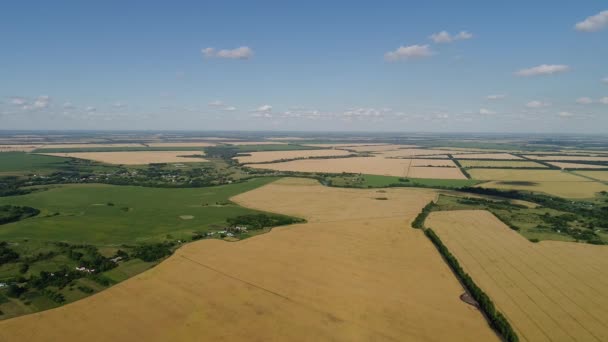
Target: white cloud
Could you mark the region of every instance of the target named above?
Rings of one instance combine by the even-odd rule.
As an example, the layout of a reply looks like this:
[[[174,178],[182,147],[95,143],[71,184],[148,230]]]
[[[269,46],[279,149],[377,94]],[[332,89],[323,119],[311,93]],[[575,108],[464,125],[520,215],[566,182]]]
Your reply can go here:
[[[210,102],[209,101],[208,106],[215,107],[219,107],[224,106],[224,103],[223,102],[219,100],[215,100],[215,101]]]
[[[437,33],[432,34],[429,38],[434,42],[438,44],[446,43],[450,43],[454,41],[471,39],[473,36],[472,34],[466,31],[461,31],[455,35],[452,35],[446,31],[442,31]]]
[[[263,105],[259,107],[252,111],[253,112],[252,116],[254,117],[261,118],[271,118],[273,117],[272,112],[272,106],[270,105]]]
[[[585,105],[593,103],[593,100],[591,98],[587,97],[581,97],[576,100],[576,103],[580,104]]]
[[[17,106],[22,106],[26,104],[27,102],[25,98],[21,97],[18,97],[14,96],[16,97],[11,97],[11,99],[10,103]]]
[[[491,115],[495,114],[495,112],[485,108],[482,108],[479,110],[479,114],[484,115]]]
[[[220,110],[227,111],[236,111],[237,108],[233,106],[227,106],[223,108]]]
[[[595,15],[587,17],[585,20],[580,22],[575,25],[575,29],[579,31],[589,32],[593,32],[598,31],[608,26],[608,9]]]
[[[42,95],[37,98],[36,99],[32,105],[33,108],[38,109],[44,109],[49,107],[51,100],[51,98],[50,97],[46,95]]]
[[[238,59],[243,60],[252,58],[254,53],[252,49],[246,46],[242,46],[234,49],[227,49],[217,50],[211,47],[203,48],[201,51],[205,58],[210,58]]]
[[[506,98],[506,95],[504,94],[493,94],[486,96],[487,101],[488,100],[500,100]]]
[[[394,51],[390,51],[384,54],[385,60],[392,62],[402,60],[416,59],[421,58],[433,56],[434,52],[430,49],[429,45],[411,45],[409,46],[402,46],[398,48]]]
[[[536,101],[531,101],[526,104],[526,107],[531,108],[541,108],[550,106],[550,103],[541,101],[534,100]]]
[[[92,106],[89,106],[85,108],[85,111],[89,113],[92,113],[96,111],[96,108]]]
[[[72,103],[68,101],[69,102],[66,102],[63,104],[63,108],[68,109],[74,109],[75,107]]]
[[[607,104],[608,106],[608,97],[604,97],[602,98],[598,101],[602,104]]]
[[[566,118],[574,116],[575,115],[569,112],[563,111],[561,112],[559,112],[558,115],[559,117]]]
[[[543,64],[538,66],[537,66],[520,70],[516,72],[516,75],[526,77],[530,76],[549,75],[568,71],[570,66],[564,65],[551,65]]]
[[[112,106],[115,108],[125,108],[127,105],[123,103],[119,102],[114,102]]]

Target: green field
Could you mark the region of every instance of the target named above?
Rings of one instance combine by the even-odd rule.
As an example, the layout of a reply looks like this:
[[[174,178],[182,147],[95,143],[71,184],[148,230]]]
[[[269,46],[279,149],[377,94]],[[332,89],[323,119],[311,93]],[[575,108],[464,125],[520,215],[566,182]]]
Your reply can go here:
[[[34,173],[43,173],[53,171],[59,168],[67,166],[65,165],[70,159],[66,158],[50,156],[31,154],[23,152],[0,152],[0,173],[19,173],[23,172]]]
[[[253,189],[275,180],[275,178],[257,178],[246,182],[213,187],[169,189],[95,184],[79,184],[52,186],[47,190],[20,196],[0,197],[0,204],[24,205],[40,209],[39,216],[0,226],[0,240],[11,241],[27,239],[43,241],[63,241],[73,243],[86,243],[98,245],[112,245],[162,241],[170,234],[174,239],[189,239],[194,231],[203,232],[213,226],[224,227],[226,218],[256,212],[228,202],[230,197]]]
[[[403,177],[374,175],[341,175],[328,178],[333,186],[346,187],[379,188],[384,187],[395,186],[397,183],[399,186],[426,187],[459,188],[467,186],[471,186],[480,182],[468,179],[464,180],[442,179],[434,179],[410,178],[405,181]]]
[[[148,147],[141,146],[143,147],[92,147],[70,148],[42,148],[34,150],[33,153],[64,153],[87,152],[114,152],[137,151],[202,151],[204,147]]]

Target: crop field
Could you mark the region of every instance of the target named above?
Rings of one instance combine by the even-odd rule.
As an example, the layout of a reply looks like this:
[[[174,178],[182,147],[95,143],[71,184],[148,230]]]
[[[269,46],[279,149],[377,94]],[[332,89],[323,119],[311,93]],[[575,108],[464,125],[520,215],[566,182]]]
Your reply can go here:
[[[504,167],[509,168],[547,168],[547,166],[531,161],[492,160],[459,160],[460,164],[464,167],[471,168],[479,167],[498,168]]]
[[[29,144],[21,145],[16,144],[14,145],[10,144],[12,145],[0,145],[0,152],[29,152],[34,150],[38,148],[40,145],[33,145]]]
[[[562,197],[567,198],[582,198],[580,199],[593,198],[598,192],[608,190],[608,186],[590,179],[578,176],[572,173],[555,170],[531,170],[509,169],[471,169],[467,171],[474,179],[492,181],[478,185],[481,187],[490,188],[520,190],[540,192]]]
[[[333,186],[344,187],[378,188],[383,187],[388,187],[397,184],[400,186],[425,187],[438,187],[457,188],[476,185],[479,181],[468,179],[432,179],[414,178],[410,179],[401,177],[391,176],[369,175],[364,174],[362,175],[357,174],[355,175],[340,175],[327,178]]]
[[[235,197],[234,201],[242,205],[306,218],[308,223],[275,229],[269,233],[234,243],[212,240],[199,241],[183,247],[167,260],[156,267],[94,296],[53,310],[0,322],[0,340],[46,341],[50,340],[123,341],[145,340],[150,341],[218,340],[242,341],[295,340],[301,339],[342,341],[363,340],[426,340],[499,341],[478,310],[460,300],[463,289],[422,231],[405,228],[422,207],[436,195],[431,190],[389,189],[380,194],[375,190],[338,189],[324,187],[310,180],[286,179]],[[382,201],[375,199],[380,195],[387,198]]]
[[[379,152],[396,150],[406,148],[412,147],[415,145],[400,145],[388,144],[386,145],[363,145],[355,146],[341,147],[341,148],[350,150],[358,152]]]
[[[456,179],[467,179],[458,168],[442,167],[411,167],[411,159],[390,159],[378,157],[353,157],[351,158],[325,159],[314,159],[298,160],[279,163],[259,164],[247,164],[248,167],[281,171],[310,172],[333,173],[357,173],[381,175],[402,177],[421,178]],[[418,163],[424,164],[425,160],[417,160]],[[426,163],[432,163],[431,160]]]
[[[0,154],[0,173],[26,172],[31,173],[38,173],[51,171],[59,167],[64,166],[69,159],[53,156],[49,156],[25,153],[23,152],[4,152]]]
[[[268,162],[286,159],[294,159],[316,157],[343,156],[351,155],[351,152],[345,150],[323,149],[318,149],[316,150],[305,150],[283,151],[272,151],[250,152],[249,155],[238,156],[234,158],[238,160],[239,163],[253,163]]]
[[[307,146],[325,148],[336,148],[353,147],[357,147],[372,146],[389,145],[385,143],[315,143],[313,144],[304,144],[302,145]]]
[[[156,143],[147,143],[146,145],[150,147],[204,147],[213,146],[217,145],[215,143],[207,142],[158,142]]]
[[[236,146],[242,146],[261,145],[286,145],[288,144],[284,142],[268,141],[225,141],[227,142],[223,142],[223,143]]]
[[[608,283],[608,275],[604,270],[608,269],[608,247],[585,244],[551,241],[532,243],[510,229],[487,211],[448,211],[432,213],[428,218],[426,225],[433,228],[466,271],[490,297],[499,310],[503,312],[520,337],[520,341],[608,341],[608,323],[605,319],[608,306],[608,294],[605,290]]]
[[[411,159],[411,166],[414,167],[422,167],[426,166],[435,167],[457,167],[452,160],[448,159]]]
[[[549,164],[550,164],[563,169],[608,169],[608,165],[604,165],[584,164],[579,163],[557,162],[549,162]]]
[[[454,158],[459,159],[485,159],[506,160],[520,160],[523,158],[506,153],[471,153],[469,154],[456,154],[455,153]]]
[[[538,160],[564,161],[608,161],[608,156],[574,156],[570,155],[566,156],[554,155],[526,155],[527,158]]]
[[[419,148],[407,148],[403,149],[389,151],[385,151],[378,154],[384,157],[404,157],[406,158],[416,156],[427,156],[440,155],[447,158],[447,154],[451,154],[455,152],[450,150],[427,149]],[[458,151],[455,153],[462,153],[462,151]]]
[[[163,241],[168,233],[177,238],[189,238],[194,231],[204,231],[213,225],[224,226],[226,218],[251,213],[252,211],[227,202],[228,198],[241,192],[247,191],[270,182],[273,178],[258,178],[247,182],[221,186],[201,188],[170,189],[90,184],[63,185],[21,196],[0,197],[0,205],[7,204],[29,206],[42,210],[38,216],[20,221],[3,225],[0,231],[0,241],[12,241],[25,239],[49,241],[63,241],[73,243],[87,243],[99,245]],[[191,215],[193,219],[185,220],[179,216]]]
[[[601,181],[606,182],[608,182],[608,171],[576,171],[575,173]]]
[[[187,157],[185,156],[198,155],[202,157],[203,153],[199,151],[123,151],[119,152],[83,152],[61,153],[45,153],[44,155],[50,156],[83,159],[96,161],[109,164],[140,165],[155,163],[177,163],[200,162],[205,162],[205,159],[198,157]]]

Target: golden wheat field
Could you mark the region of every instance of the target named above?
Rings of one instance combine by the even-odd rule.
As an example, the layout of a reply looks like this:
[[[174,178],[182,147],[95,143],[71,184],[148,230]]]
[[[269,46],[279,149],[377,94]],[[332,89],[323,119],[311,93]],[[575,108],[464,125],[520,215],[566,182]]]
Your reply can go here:
[[[233,198],[235,202],[248,207],[306,218],[308,223],[274,229],[269,233],[232,243],[216,240],[198,241],[185,246],[155,268],[89,298],[52,310],[0,322],[0,341],[219,341],[486,341],[498,341],[479,311],[459,299],[463,289],[422,231],[409,228],[409,224],[425,204],[437,195],[432,190],[412,189],[389,189],[385,191],[327,188],[311,180],[284,179]],[[387,200],[376,200],[379,195]]]
[[[563,169],[604,169],[608,168],[608,166],[604,165],[583,164],[579,163],[557,162],[549,162],[549,165],[550,164]]]
[[[238,146],[261,145],[283,145],[287,144],[286,142],[268,141],[228,141],[223,143]]]
[[[473,178],[473,179],[486,180],[514,181],[543,182],[573,182],[588,181],[588,180],[570,173],[557,170],[539,170],[517,169],[472,169],[468,171]]]
[[[464,167],[491,167],[495,168],[506,167],[516,167],[518,168],[523,167],[542,168],[546,168],[547,166],[531,161],[507,160],[459,160],[460,164]]]
[[[314,147],[329,148],[334,148],[353,147],[370,146],[389,145],[385,143],[313,143],[311,144],[301,144],[304,146]]]
[[[464,179],[466,178],[457,167],[411,167],[412,159],[391,159],[379,157],[352,157],[350,158],[322,159],[310,159],[289,161],[287,162],[263,164],[247,164],[248,167],[281,171],[314,172],[337,173],[347,172],[348,173],[358,173],[378,175],[419,178]],[[416,159],[416,163],[425,164],[432,164],[435,160]]]
[[[479,187],[509,190],[518,190],[539,192],[560,197],[576,199],[589,199],[595,197],[600,191],[608,191],[608,186],[598,182],[587,180],[588,181],[571,182],[573,181],[561,182],[553,182],[555,181],[546,182],[538,181],[534,182],[516,181],[498,181],[486,182],[479,185]]]
[[[416,145],[397,145],[393,144],[379,145],[369,145],[365,145],[351,146],[343,147],[339,147],[342,149],[346,149],[358,152],[377,152],[390,151],[413,147]]]
[[[568,155],[570,156],[550,155],[526,155],[527,158],[538,160],[544,160],[567,161],[608,161],[608,156],[576,156]]]
[[[576,171],[576,173],[581,175],[595,179],[606,182],[608,182],[608,171]]]
[[[427,226],[432,227],[474,280],[491,298],[499,310],[503,312],[518,334],[521,341],[608,341],[608,293],[606,289],[608,282],[608,246],[602,246],[552,241],[532,243],[505,225],[488,211],[449,211],[432,213],[427,220]]]
[[[455,154],[453,158],[460,159],[485,159],[506,160],[520,160],[523,158],[507,153],[470,153],[468,154]]]
[[[147,145],[151,147],[204,147],[215,146],[216,144],[217,143],[209,142],[155,142],[153,143],[148,143]]]
[[[234,158],[240,163],[255,163],[275,161],[285,159],[294,159],[316,157],[343,156],[351,155],[352,153],[345,150],[323,149],[317,150],[302,150],[280,151],[272,151],[250,152],[245,155],[238,156]]]
[[[184,157],[190,155],[198,155],[202,157],[203,153],[198,151],[135,151],[129,152],[85,152],[63,153],[42,153],[45,155],[83,159],[96,161],[111,164],[138,165],[156,163],[176,163],[199,162],[205,162],[205,159],[198,157]]]
[[[442,156],[447,158],[447,154],[451,154],[455,152],[450,150],[427,149],[419,148],[407,148],[403,149],[389,151],[385,151],[377,154],[386,157],[403,157],[426,156],[442,155]],[[457,151],[457,153],[462,153],[462,151]]]

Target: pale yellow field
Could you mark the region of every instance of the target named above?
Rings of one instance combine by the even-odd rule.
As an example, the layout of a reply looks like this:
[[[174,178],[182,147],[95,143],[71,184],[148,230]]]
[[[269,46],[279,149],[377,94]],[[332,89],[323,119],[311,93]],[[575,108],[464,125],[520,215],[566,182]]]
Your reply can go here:
[[[119,143],[115,144],[95,143],[83,144],[85,143],[67,143],[65,144],[47,144],[37,147],[40,148],[51,148],[55,149],[62,148],[93,148],[116,147],[135,147],[139,148],[146,147],[142,144],[138,143]]]
[[[608,191],[608,186],[601,183],[587,180],[589,181],[572,182],[574,181],[560,182],[545,182],[539,181],[528,184],[505,181],[496,181],[483,183],[477,186],[487,188],[493,188],[509,190],[519,190],[539,192],[545,193],[551,195],[567,198],[578,199],[582,199],[593,198],[599,191]]]
[[[572,168],[583,169],[583,168],[587,169],[591,169],[608,168],[608,166],[604,165],[581,164],[579,163],[558,162],[549,162],[549,164],[556,166],[563,169],[568,168]]]
[[[332,144],[320,143],[318,144],[303,144],[303,146],[317,147],[328,148],[334,148],[351,147],[366,146],[370,146],[389,145],[385,143],[338,143]]]
[[[336,173],[340,173],[344,172],[405,177],[420,178],[464,179],[467,179],[458,168],[438,167],[411,167],[412,159],[389,159],[378,157],[353,157],[351,158],[325,159],[312,159],[298,160],[278,163],[260,164],[248,164],[249,167],[282,171],[317,172]],[[415,163],[427,164],[432,163],[436,160],[424,160],[420,159]]]
[[[413,147],[416,145],[400,145],[389,144],[385,145],[371,145],[353,146],[343,147],[341,148],[360,152],[379,152],[396,150],[406,148]]]
[[[555,241],[545,241],[535,244],[530,242],[516,232],[510,229],[487,211],[452,211],[448,212],[435,212],[430,215],[426,225],[433,228],[473,280],[490,296],[496,306],[507,318],[518,334],[521,341],[608,341],[608,322],[606,318],[608,311],[608,272],[608,247]]]
[[[496,168],[503,167],[527,167],[542,168],[546,168],[547,166],[534,162],[530,161],[521,161],[499,160],[459,160],[460,164],[464,167],[498,167]]]
[[[454,158],[459,159],[486,159],[507,160],[519,160],[523,158],[506,153],[471,153],[469,154],[460,154],[454,155]]]
[[[283,159],[291,159],[302,158],[317,157],[342,156],[351,155],[352,153],[348,151],[342,150],[326,149],[328,150],[321,149],[319,150],[302,150],[280,151],[271,151],[249,152],[249,155],[235,157],[239,163],[255,163],[275,161]]]
[[[237,203],[258,209],[305,217],[309,223],[274,229],[269,233],[234,243],[212,240],[199,241],[183,247],[159,266],[98,294],[57,309],[0,322],[0,341],[266,341],[498,341],[478,310],[458,299],[463,289],[422,231],[408,228],[410,222],[426,203],[436,196],[431,190],[389,189],[381,195],[389,200],[378,201],[376,190],[339,189],[323,187],[313,181],[287,179],[235,197]]]
[[[30,152],[40,147],[42,145],[22,144],[16,144],[14,145],[0,145],[0,152]]]
[[[203,155],[203,153],[199,151],[133,151],[129,152],[86,152],[64,153],[41,153],[47,155],[92,160],[105,163],[113,164],[136,165],[155,163],[177,163],[200,162],[205,162],[205,159],[197,157],[182,157],[188,155]]]
[[[602,181],[608,181],[608,171],[576,171],[576,173]]]
[[[157,143],[148,143],[147,145],[151,147],[206,147],[213,146],[217,145],[215,143],[207,142],[159,142]]]
[[[527,155],[526,157],[531,159],[542,160],[551,160],[570,161],[574,160],[575,161],[608,161],[608,156],[569,156],[547,155]]]
[[[473,179],[484,180],[511,181],[549,182],[572,182],[589,181],[589,180],[572,174],[558,170],[532,170],[510,169],[472,169],[467,171],[472,177]]]
[[[238,146],[243,145],[241,146],[258,145],[281,145],[288,144],[284,142],[270,141],[228,141],[223,143]]]
[[[447,157],[447,154],[460,153],[464,153],[461,151],[444,150],[432,149],[410,148],[405,149],[401,149],[392,151],[387,151],[377,154],[386,157],[404,157],[423,156],[442,155],[443,157]]]
[[[452,167],[457,167],[455,163],[452,160],[448,159],[411,159],[411,165],[416,167],[425,166],[431,166]]]

